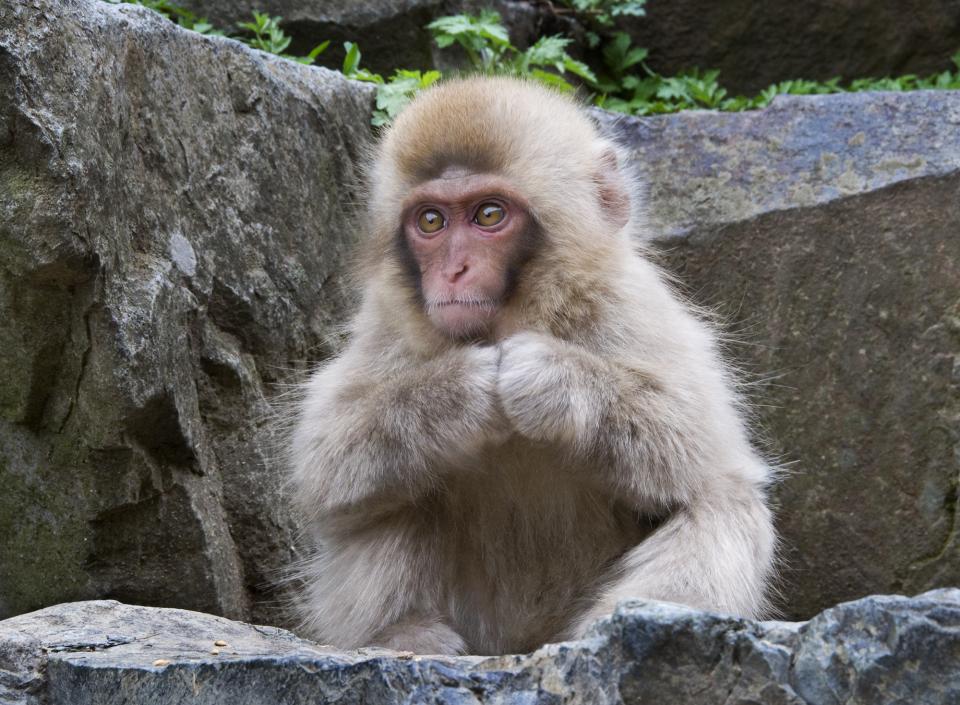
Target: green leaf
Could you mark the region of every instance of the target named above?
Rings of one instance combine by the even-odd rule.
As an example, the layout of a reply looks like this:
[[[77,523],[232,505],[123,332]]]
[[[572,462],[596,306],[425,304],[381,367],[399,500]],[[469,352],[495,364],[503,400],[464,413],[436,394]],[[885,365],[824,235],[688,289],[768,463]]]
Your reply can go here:
[[[493,11],[484,11],[478,16],[464,14],[441,17],[426,26],[433,34],[438,47],[445,48],[457,43],[463,48],[475,70],[487,72],[503,67],[506,55],[516,56],[517,51],[510,43],[506,29],[500,22],[500,15]]]
[[[567,56],[563,62],[563,68],[568,72],[576,75],[594,85],[597,83],[597,78],[590,68],[584,63]]]
[[[358,44],[350,42],[344,42],[343,46],[346,52],[342,68],[342,73],[349,77],[354,74],[359,66],[361,54]]]
[[[376,107],[371,123],[376,126],[381,126],[389,123],[402,111],[419,91],[430,86],[441,78],[441,72],[433,70],[425,72],[401,69],[396,71],[389,81],[377,88]]]
[[[572,39],[556,35],[542,37],[524,52],[530,65],[553,65],[562,64],[565,58],[569,58],[565,49],[571,43]]]
[[[631,2],[621,2],[612,4],[610,15],[614,16],[633,16],[640,17],[645,16],[645,7],[646,0],[638,0]]]
[[[477,37],[485,39],[496,45],[505,46],[510,45],[508,32],[501,22],[500,14],[491,10],[484,10],[477,16],[466,14],[455,15],[439,18],[427,25],[427,29],[434,33],[436,38],[446,35],[454,40],[462,38]]]
[[[308,54],[306,58],[310,59],[312,61],[314,60],[322,53],[327,49],[331,42],[331,40],[327,40],[314,47]]]
[[[534,69],[529,72],[532,77],[543,83],[558,89],[563,92],[572,92],[575,88],[561,76],[539,69]]]
[[[692,100],[687,82],[684,77],[664,78],[656,92],[656,96],[664,100],[682,101],[689,102]]]
[[[612,40],[605,45],[602,51],[605,64],[609,70],[618,76],[623,74],[632,67],[646,59],[648,53],[646,49],[639,47],[631,47],[631,38],[626,32],[616,32]]]

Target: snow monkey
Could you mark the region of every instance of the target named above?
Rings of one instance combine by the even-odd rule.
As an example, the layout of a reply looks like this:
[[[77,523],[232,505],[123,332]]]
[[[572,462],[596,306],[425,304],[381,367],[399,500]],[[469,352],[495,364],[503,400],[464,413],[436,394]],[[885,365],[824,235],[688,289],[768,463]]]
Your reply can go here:
[[[655,598],[748,617],[762,616],[776,541],[765,495],[772,471],[752,447],[731,373],[719,357],[716,332],[676,295],[638,245],[639,215],[617,146],[601,136],[591,118],[575,100],[533,83],[507,78],[472,78],[446,82],[419,95],[383,135],[371,168],[361,297],[345,350],[307,381],[291,440],[292,485],[318,552],[304,571],[304,631],[343,648],[376,645],[422,653],[505,653],[531,650],[546,642],[577,637],[625,597]]]

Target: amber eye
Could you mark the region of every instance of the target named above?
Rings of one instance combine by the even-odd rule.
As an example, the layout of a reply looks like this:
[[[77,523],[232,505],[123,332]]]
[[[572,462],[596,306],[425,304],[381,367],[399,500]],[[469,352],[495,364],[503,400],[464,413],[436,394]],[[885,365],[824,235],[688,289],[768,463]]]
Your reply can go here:
[[[443,228],[445,224],[442,214],[435,210],[430,209],[425,211],[419,216],[418,223],[418,227],[420,231],[426,234],[432,234],[437,232]]]
[[[487,203],[480,206],[475,215],[474,220],[477,224],[486,227],[490,227],[498,224],[504,220],[506,214],[504,209],[500,206],[494,203]]]

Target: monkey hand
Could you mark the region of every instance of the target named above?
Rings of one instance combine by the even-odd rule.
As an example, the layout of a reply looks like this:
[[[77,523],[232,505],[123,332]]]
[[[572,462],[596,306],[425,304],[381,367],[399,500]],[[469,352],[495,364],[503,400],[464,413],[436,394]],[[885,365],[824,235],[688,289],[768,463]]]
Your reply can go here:
[[[521,434],[533,440],[579,445],[593,437],[599,424],[599,412],[594,393],[591,393],[591,371],[589,361],[578,356],[573,346],[543,334],[524,332],[510,337],[502,343],[497,389],[504,412],[511,425]]]
[[[457,385],[461,396],[458,406],[466,412],[458,431],[459,438],[450,439],[453,446],[462,445],[475,452],[480,445],[491,444],[496,445],[506,440],[512,431],[498,400],[498,383],[500,352],[498,348],[491,346],[468,346],[463,351],[460,363],[460,374],[452,378],[460,377],[462,386]],[[447,407],[447,403],[440,403],[432,410],[425,410],[425,413],[437,413],[435,409]]]

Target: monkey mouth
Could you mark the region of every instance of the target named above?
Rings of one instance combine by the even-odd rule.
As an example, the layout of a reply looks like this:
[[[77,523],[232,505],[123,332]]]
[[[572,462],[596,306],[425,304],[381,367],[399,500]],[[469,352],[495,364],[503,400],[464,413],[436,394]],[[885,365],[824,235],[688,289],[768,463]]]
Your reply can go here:
[[[446,333],[458,338],[474,336],[483,332],[489,328],[500,308],[500,303],[494,299],[477,297],[458,297],[447,299],[431,301],[427,306],[427,314],[436,326]]]
[[[460,298],[434,302],[429,307],[440,309],[447,307],[463,307],[469,309],[478,309],[485,310],[498,308],[498,303],[489,299],[458,299]]]

